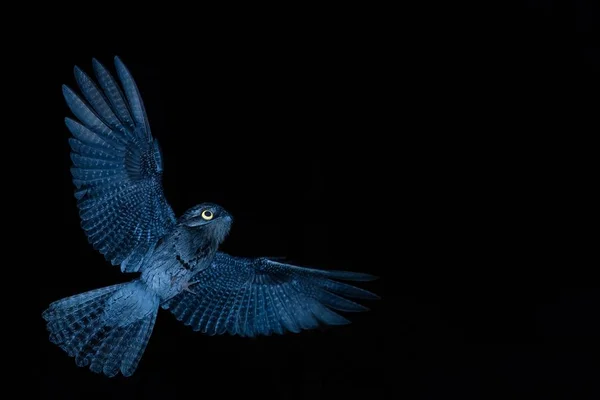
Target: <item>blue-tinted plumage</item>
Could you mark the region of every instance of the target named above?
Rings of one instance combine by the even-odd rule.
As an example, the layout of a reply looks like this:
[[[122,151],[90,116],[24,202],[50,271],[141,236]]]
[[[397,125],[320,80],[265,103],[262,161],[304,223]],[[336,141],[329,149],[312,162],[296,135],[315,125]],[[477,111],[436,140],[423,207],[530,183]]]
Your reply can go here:
[[[235,257],[219,252],[218,248],[229,232],[233,218],[219,205],[205,203],[192,207],[177,219],[164,196],[162,188],[162,160],[159,144],[152,136],[140,93],[130,73],[118,57],[114,60],[120,85],[99,61],[93,60],[93,67],[98,84],[76,66],[75,75],[82,97],[64,85],[63,92],[66,102],[78,121],[66,117],[66,126],[72,134],[70,138],[73,182],[82,225],[90,243],[114,265],[120,265],[123,272],[142,272],[133,282],[103,288],[53,302],[44,313],[51,341],[73,356],[79,366],[89,366],[92,371],[112,376],[120,372],[127,377],[135,371],[152,331],[159,306],[172,312],[178,319],[196,330],[211,335],[228,333],[244,336],[279,334],[315,328],[320,324],[338,325],[350,322],[338,313],[368,310],[352,299],[376,299],[375,294],[339,281],[367,281],[373,279],[371,275],[353,272],[310,269],[281,263],[263,258],[254,259]]]
[[[346,324],[350,322],[332,310],[349,312],[364,311],[368,309],[341,296],[356,298],[373,299],[378,298],[370,292],[333,280],[337,279],[363,281],[373,279],[371,275],[339,271],[324,271],[297,267],[272,261],[264,258],[253,259],[233,257],[224,253],[217,253],[212,262],[211,267],[191,277],[193,294],[185,290],[161,306],[172,311],[178,319],[195,330],[213,335],[227,333],[245,336],[267,335],[275,333],[298,332],[302,329],[316,328],[319,323],[334,325]]]
[[[162,162],[157,143],[152,138],[141,98],[131,75],[117,57],[114,62],[124,89],[124,95],[110,74],[100,63],[94,60],[94,69],[104,94],[80,68],[75,68],[76,80],[86,102],[67,86],[63,86],[63,94],[70,109],[80,122],[67,118],[65,123],[73,136],[71,142],[73,166],[71,170],[83,227],[91,243],[114,265],[120,265],[123,272],[134,272],[139,270],[141,263],[159,239],[175,225],[175,215],[165,199],[162,188]]]

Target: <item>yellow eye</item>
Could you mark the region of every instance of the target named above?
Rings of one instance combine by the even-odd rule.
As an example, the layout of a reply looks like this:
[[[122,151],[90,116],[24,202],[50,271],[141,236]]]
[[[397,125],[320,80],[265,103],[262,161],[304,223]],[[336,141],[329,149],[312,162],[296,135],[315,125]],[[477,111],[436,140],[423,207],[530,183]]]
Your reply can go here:
[[[211,211],[207,210],[204,210],[201,215],[203,219],[208,221],[212,219],[214,216],[214,215]]]

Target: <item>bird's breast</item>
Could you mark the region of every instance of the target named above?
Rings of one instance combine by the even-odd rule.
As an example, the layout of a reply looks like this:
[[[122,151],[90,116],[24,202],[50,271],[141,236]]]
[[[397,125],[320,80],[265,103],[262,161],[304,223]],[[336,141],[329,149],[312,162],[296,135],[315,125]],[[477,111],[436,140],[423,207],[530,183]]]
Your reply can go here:
[[[142,272],[141,279],[149,289],[158,295],[161,299],[165,300],[174,296],[182,291],[184,283],[188,281],[191,275],[191,271],[183,267],[175,258],[166,262],[161,260],[147,266]]]

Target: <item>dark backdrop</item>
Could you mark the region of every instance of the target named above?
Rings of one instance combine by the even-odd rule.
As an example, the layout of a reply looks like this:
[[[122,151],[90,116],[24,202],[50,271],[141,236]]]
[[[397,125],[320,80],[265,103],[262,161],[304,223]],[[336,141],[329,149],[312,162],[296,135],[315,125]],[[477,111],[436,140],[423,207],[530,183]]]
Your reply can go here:
[[[594,189],[592,148],[586,141],[598,128],[586,122],[598,112],[599,45],[591,33],[597,28],[597,9],[580,1],[576,24],[561,21],[562,15],[551,2],[527,1],[511,15],[473,18],[459,10],[425,11],[417,24],[407,12],[396,18],[339,19],[320,28],[304,24],[284,35],[285,22],[275,30],[256,27],[229,34],[225,28],[208,32],[200,26],[175,35],[150,25],[115,39],[112,34],[97,38],[85,24],[44,38],[29,81],[41,97],[26,99],[45,111],[26,122],[41,126],[35,130],[36,178],[23,202],[41,214],[29,214],[37,225],[43,217],[43,238],[27,256],[37,266],[38,306],[32,317],[39,343],[33,366],[40,379],[39,398],[82,398],[98,394],[110,398],[264,397],[271,398],[532,398],[597,398],[598,289],[592,260],[584,255],[594,243],[583,231],[589,215],[584,211]],[[382,277],[362,286],[382,296],[367,313],[349,315],[352,325],[268,338],[208,337],[192,331],[161,310],[148,346],[134,377],[107,379],[81,367],[48,340],[40,313],[53,300],[130,279],[92,250],[80,228],[69,172],[68,134],[62,119],[70,114],[61,96],[62,83],[75,87],[72,69],[75,64],[90,72],[92,56],[111,67],[113,55],[119,55],[131,71],[142,93],[154,135],[164,152],[166,195],[177,214],[202,201],[221,203],[236,219],[222,250],[241,256],[280,256],[297,265],[368,272]]]
[[[57,204],[52,218],[59,230],[46,240],[52,244],[52,270],[42,271],[44,285],[39,293],[40,311],[52,301],[81,292],[131,279],[109,264],[87,242],[80,225],[70,175],[68,133],[62,119],[71,114],[62,99],[61,84],[76,87],[72,73],[75,64],[91,74],[92,56],[113,69],[113,56],[119,55],[133,74],[143,97],[154,137],[160,142],[164,156],[164,191],[177,216],[193,205],[206,201],[220,204],[234,216],[234,227],[221,249],[234,255],[284,257],[289,263],[320,268],[362,271],[383,276],[401,271],[401,257],[383,261],[378,255],[381,237],[396,237],[399,228],[390,224],[390,234],[380,230],[391,215],[400,215],[402,210],[386,208],[377,194],[380,176],[390,180],[391,173],[374,167],[373,151],[382,143],[374,141],[374,133],[394,130],[380,121],[395,108],[378,97],[387,77],[373,76],[375,69],[388,70],[379,49],[365,47],[351,55],[348,46],[304,48],[284,51],[266,46],[237,45],[204,53],[202,44],[187,43],[188,48],[137,49],[129,43],[98,42],[83,49],[58,41],[52,43],[53,55],[44,74],[48,101],[45,149],[53,158],[44,173]],[[110,380],[75,366],[75,362],[49,341],[40,314],[36,314],[40,348],[41,397],[78,398],[97,393],[118,397],[136,394],[145,398],[242,395],[280,398],[312,396],[383,396],[385,369],[382,363],[387,328],[399,332],[407,329],[400,310],[390,310],[394,328],[384,323],[385,303],[401,293],[385,295],[383,279],[362,286],[387,299],[369,304],[371,312],[349,316],[352,325],[286,336],[249,339],[229,336],[209,337],[192,331],[165,311],[160,312],[151,340],[134,377]],[[386,185],[398,185],[397,181],[389,180]]]

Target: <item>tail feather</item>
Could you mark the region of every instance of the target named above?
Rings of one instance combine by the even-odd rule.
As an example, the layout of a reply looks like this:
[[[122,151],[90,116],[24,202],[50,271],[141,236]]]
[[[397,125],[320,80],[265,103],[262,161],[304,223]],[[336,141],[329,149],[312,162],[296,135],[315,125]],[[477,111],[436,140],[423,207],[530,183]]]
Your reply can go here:
[[[102,325],[100,321],[95,321],[93,325],[85,328],[78,334],[77,334],[72,342],[76,347],[75,359],[77,366],[82,367],[89,365],[94,358],[99,344],[102,343],[109,333],[109,327]]]
[[[101,297],[104,297],[111,294],[117,289],[128,284],[119,284],[90,291],[80,294],[68,297],[54,302],[50,304],[49,308],[42,313],[43,318],[47,321],[55,321],[67,315],[71,316],[77,310],[90,305],[90,303],[99,302]]]
[[[93,361],[90,366],[91,370],[98,373],[103,373],[111,378],[116,375],[120,369],[124,376],[131,376],[137,367],[145,349],[153,328],[157,310],[153,310],[150,315],[131,324],[123,327],[117,327],[108,335],[95,352]]]
[[[43,314],[50,336],[50,340],[74,358],[78,366],[89,366],[92,371],[112,377],[120,371],[126,376],[131,376],[137,367],[151,335],[160,300],[153,294],[147,291],[143,283],[135,281],[129,283],[112,286],[77,295],[54,302]]]
[[[127,349],[125,354],[121,363],[121,370],[124,376],[131,376],[135,370],[142,356],[152,332],[156,318],[158,307],[153,312],[152,318],[147,318],[143,320],[139,327],[136,328],[131,336],[130,335],[131,340],[128,340],[126,345]]]
[[[101,372],[110,377],[115,376],[118,372],[121,366],[122,361],[119,355],[123,354],[125,348],[128,340],[135,330],[135,326],[131,326],[120,329],[113,336],[113,340],[107,343],[113,343],[112,346],[108,345],[100,348],[99,352],[104,356],[96,358],[98,359],[90,366],[91,370],[95,371],[99,373]]]
[[[104,289],[116,290],[123,285],[116,285],[111,287],[97,290],[57,301],[51,304],[49,308],[43,314],[44,319],[48,321],[47,327],[51,334],[50,341],[58,345],[71,356],[75,356],[80,347],[83,338],[97,331],[97,323],[103,312],[102,308],[106,300],[113,293]]]
[[[129,333],[139,322],[125,327],[117,328],[110,332],[110,333],[100,345],[94,354],[94,359],[90,365],[91,370],[97,373],[104,373],[110,377],[115,376],[118,372],[120,364],[119,356],[122,352],[121,347]]]

